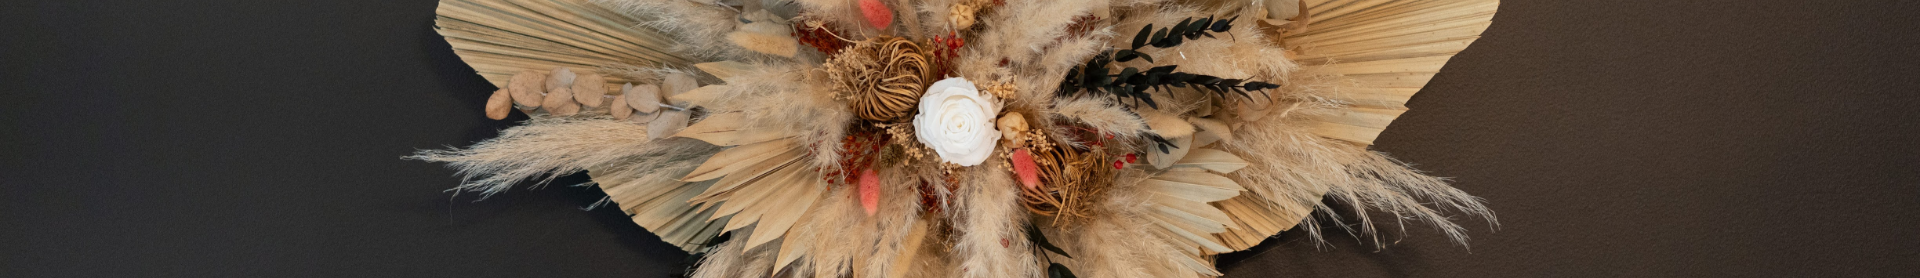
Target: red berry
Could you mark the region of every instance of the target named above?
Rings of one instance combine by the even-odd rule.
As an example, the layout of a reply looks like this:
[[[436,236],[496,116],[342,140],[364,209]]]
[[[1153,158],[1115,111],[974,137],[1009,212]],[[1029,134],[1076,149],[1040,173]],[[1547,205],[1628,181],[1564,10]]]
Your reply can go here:
[[[1127,154],[1125,158],[1127,163],[1133,163],[1137,162],[1137,154],[1133,154],[1129,153],[1131,154]]]
[[[1121,161],[1115,161],[1114,163],[1114,167],[1117,169],[1121,169],[1124,168],[1125,162]]]

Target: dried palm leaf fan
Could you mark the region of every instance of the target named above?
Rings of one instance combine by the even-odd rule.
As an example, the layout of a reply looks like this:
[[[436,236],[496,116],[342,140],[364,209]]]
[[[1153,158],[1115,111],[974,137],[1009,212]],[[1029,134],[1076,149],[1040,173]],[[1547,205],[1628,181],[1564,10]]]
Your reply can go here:
[[[549,0],[531,1],[509,0],[472,0],[468,1],[441,1],[437,11],[436,29],[452,45],[455,52],[482,76],[502,89],[513,75],[527,69],[545,70],[562,67],[591,69],[613,65],[688,65],[691,61],[668,51],[672,43],[670,38],[646,28],[635,28],[639,22],[583,0]],[[608,82],[632,82],[615,77]]]
[[[1294,59],[1304,65],[1320,65],[1325,70],[1347,79],[1337,83],[1336,99],[1349,105],[1313,119],[1311,133],[1363,146],[1371,145],[1392,121],[1409,109],[1404,105],[1438,73],[1452,56],[1466,49],[1491,24],[1498,7],[1498,0],[1425,1],[1343,0],[1319,1],[1307,0],[1298,21],[1307,21],[1306,28],[1286,35],[1283,43],[1298,53]],[[1217,204],[1234,217],[1242,229],[1232,229],[1220,236],[1237,251],[1250,248],[1264,238],[1286,230],[1306,217],[1317,207],[1324,190],[1309,190],[1303,203],[1263,207],[1248,199],[1261,197],[1245,195]],[[1266,196],[1281,201],[1283,196]]]
[[[632,220],[669,243],[704,256],[695,277],[1040,277],[1076,273],[1086,277],[1216,277],[1212,256],[1247,249],[1287,229],[1343,219],[1307,218],[1329,200],[1429,224],[1463,242],[1464,234],[1444,213],[1463,212],[1493,219],[1479,200],[1366,147],[1400,114],[1413,94],[1490,25],[1497,0],[942,0],[441,0],[436,27],[463,60],[501,89],[489,103],[488,117],[501,118],[515,106],[533,118],[495,138],[465,149],[423,151],[413,159],[450,163],[470,180],[457,189],[494,194],[518,183],[585,171]],[[1375,225],[1363,211],[1349,224],[1372,236]]]

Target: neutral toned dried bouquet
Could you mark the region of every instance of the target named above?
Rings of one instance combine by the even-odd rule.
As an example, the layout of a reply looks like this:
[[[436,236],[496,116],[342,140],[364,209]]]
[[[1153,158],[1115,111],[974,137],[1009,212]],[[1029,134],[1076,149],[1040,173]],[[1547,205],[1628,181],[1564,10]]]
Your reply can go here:
[[[700,258],[687,274],[696,277],[1204,277],[1222,275],[1212,267],[1213,255],[1244,250],[1292,227],[1343,226],[1378,242],[1378,225],[1369,215],[1390,214],[1392,224],[1425,223],[1464,243],[1465,236],[1453,213],[1493,218],[1479,200],[1368,147],[1443,64],[1490,24],[1497,1],[1219,0],[442,0],[437,28],[464,60],[497,86],[484,113],[500,120],[519,110],[532,119],[472,147],[419,152],[412,159],[448,163],[469,180],[456,189],[491,195],[516,185],[584,172],[637,224]],[[1325,200],[1344,203],[1356,213],[1333,214]],[[1315,212],[1356,218],[1309,218]]]

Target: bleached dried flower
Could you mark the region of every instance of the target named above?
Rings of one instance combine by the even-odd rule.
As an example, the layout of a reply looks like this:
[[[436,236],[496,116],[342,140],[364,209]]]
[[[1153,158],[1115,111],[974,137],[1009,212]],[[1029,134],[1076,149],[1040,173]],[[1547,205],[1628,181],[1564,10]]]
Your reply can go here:
[[[915,133],[920,142],[934,150],[943,161],[963,166],[975,166],[986,160],[994,150],[1001,136],[995,124],[996,116],[1000,108],[997,102],[981,94],[974,84],[962,78],[950,78],[932,84],[920,100],[918,113],[914,119]]]
[[[969,29],[975,22],[975,15],[978,10],[978,8],[972,5],[964,3],[956,3],[951,7],[949,19],[956,29]]]
[[[1002,134],[1004,139],[1010,142],[1015,147],[1025,146],[1022,138],[1029,129],[1029,125],[1022,114],[1017,112],[1010,112],[998,120],[998,129]]]

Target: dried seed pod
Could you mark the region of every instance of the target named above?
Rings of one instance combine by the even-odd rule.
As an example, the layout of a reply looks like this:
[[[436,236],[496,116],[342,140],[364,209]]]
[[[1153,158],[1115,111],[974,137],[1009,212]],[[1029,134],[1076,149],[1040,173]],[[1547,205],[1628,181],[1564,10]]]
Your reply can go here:
[[[512,99],[508,89],[500,89],[491,95],[488,100],[485,107],[485,113],[488,118],[495,120],[502,120],[509,115],[513,107]]]
[[[546,91],[543,87],[548,75],[539,71],[527,70],[517,74],[512,77],[507,85],[513,103],[525,107],[537,107],[541,105]]]
[[[604,100],[603,98],[606,94],[606,85],[602,76],[597,74],[585,74],[577,77],[571,87],[574,100],[586,107],[592,108],[596,108],[601,106]]]

